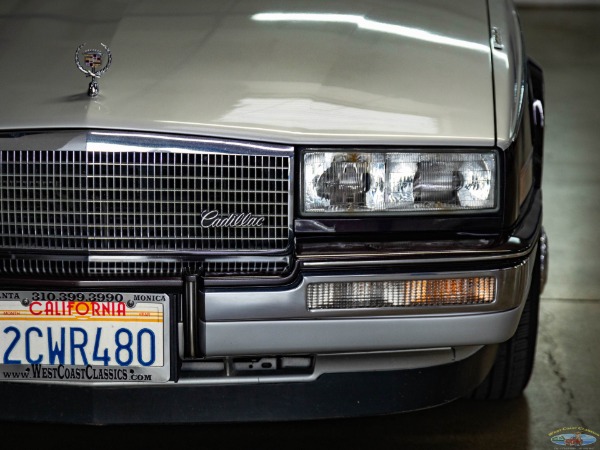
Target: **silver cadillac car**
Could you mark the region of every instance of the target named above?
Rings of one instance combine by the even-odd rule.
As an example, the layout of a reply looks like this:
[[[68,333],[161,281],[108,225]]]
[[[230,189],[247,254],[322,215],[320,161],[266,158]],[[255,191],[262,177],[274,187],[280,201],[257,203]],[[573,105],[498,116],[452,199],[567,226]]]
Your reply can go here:
[[[112,1],[25,0],[0,3],[0,399],[0,420],[102,424],[262,421],[370,415],[415,410],[466,397],[501,399],[519,396],[529,380],[534,359],[539,298],[547,275],[548,245],[542,226],[543,72],[526,54],[515,8],[509,0],[350,0]]]

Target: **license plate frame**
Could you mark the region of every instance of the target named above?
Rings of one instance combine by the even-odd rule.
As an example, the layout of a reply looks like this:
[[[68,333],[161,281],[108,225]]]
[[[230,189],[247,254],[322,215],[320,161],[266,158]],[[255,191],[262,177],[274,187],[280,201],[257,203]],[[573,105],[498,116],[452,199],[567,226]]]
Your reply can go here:
[[[0,295],[0,381],[86,383],[164,383],[171,379],[171,299],[166,293],[51,290],[1,290]]]

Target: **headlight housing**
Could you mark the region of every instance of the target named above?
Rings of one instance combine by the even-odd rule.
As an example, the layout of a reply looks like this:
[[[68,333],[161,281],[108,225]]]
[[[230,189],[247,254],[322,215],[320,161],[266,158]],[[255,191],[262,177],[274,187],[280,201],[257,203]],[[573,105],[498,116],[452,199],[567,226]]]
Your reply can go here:
[[[409,213],[420,212],[431,213],[473,211],[491,211],[497,208],[497,153],[493,151],[478,152],[388,151],[346,151],[306,149],[302,156],[302,212],[308,214],[324,214],[339,215]]]

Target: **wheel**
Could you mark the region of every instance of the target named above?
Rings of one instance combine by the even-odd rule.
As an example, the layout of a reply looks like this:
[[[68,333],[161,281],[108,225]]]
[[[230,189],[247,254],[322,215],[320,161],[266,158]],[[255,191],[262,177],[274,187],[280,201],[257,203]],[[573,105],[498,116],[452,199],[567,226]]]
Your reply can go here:
[[[538,251],[532,277],[529,293],[516,331],[512,338],[499,345],[495,362],[486,378],[471,394],[471,398],[491,400],[512,399],[520,396],[528,383],[533,369],[537,336],[540,295],[541,268],[540,259],[540,252]]]

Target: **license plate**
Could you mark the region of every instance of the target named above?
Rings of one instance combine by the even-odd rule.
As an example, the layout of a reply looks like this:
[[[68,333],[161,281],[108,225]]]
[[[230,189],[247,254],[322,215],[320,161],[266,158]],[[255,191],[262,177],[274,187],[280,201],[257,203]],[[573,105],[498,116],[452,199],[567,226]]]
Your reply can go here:
[[[165,294],[100,292],[22,291],[0,291],[0,379],[16,381],[115,382],[165,382],[170,378],[169,335],[169,297]]]

